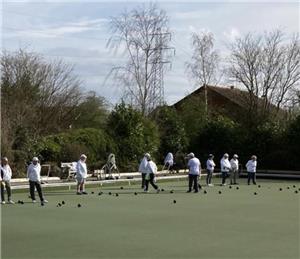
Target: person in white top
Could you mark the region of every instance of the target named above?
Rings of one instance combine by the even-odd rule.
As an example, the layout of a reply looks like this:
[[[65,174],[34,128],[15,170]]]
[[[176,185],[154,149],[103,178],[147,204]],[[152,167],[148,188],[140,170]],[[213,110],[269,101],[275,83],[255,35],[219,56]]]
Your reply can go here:
[[[42,192],[41,183],[41,176],[40,178],[41,167],[39,163],[39,159],[37,157],[33,157],[32,162],[28,167],[27,170],[27,178],[29,179],[30,193],[31,198],[33,203],[36,203],[35,194],[35,189],[36,187],[41,203],[41,204],[43,207],[45,202],[46,203],[49,201],[45,200],[45,199]]]
[[[141,173],[142,181],[141,188],[144,189],[145,187],[145,178],[147,173],[147,169],[146,169],[148,162],[147,157],[150,157],[150,154],[149,153],[145,153],[144,156],[141,161],[139,167],[139,172]]]
[[[229,171],[231,170],[231,166],[228,157],[229,159],[229,155],[226,153],[225,153],[222,158],[220,162],[222,177],[222,185],[225,186],[226,184],[226,179],[228,176]]]
[[[250,180],[252,179],[253,184],[256,185],[256,175],[257,161],[257,157],[254,155],[252,155],[251,160],[248,161],[246,165],[248,176],[248,185],[250,185]]]
[[[214,156],[211,154],[210,154],[206,163],[207,174],[206,181],[207,186],[213,186],[213,184],[211,182],[215,166],[216,166],[213,159],[214,159]]]
[[[5,199],[4,192],[5,188],[7,193],[8,199],[8,203],[10,204],[14,204],[13,200],[11,198],[11,193],[12,195],[10,182],[12,175],[12,171],[8,163],[8,159],[7,157],[3,157],[1,160],[1,168],[0,166],[1,172],[1,177],[0,175],[1,183],[1,203],[4,204],[5,204]]]
[[[188,161],[188,166],[187,164],[189,171],[189,186],[188,193],[192,191],[192,186],[193,188],[195,193],[199,192],[199,186],[201,190],[201,186],[202,185],[198,184],[198,180],[201,173],[201,164],[198,158],[195,157],[194,153],[190,153],[187,155]]]
[[[174,158],[172,153],[170,151],[165,158],[164,160],[164,164],[163,171],[165,167],[166,169],[167,167],[167,170],[172,172],[173,171],[172,168],[174,164]]]
[[[77,195],[85,194],[89,194],[85,191],[85,181],[87,177],[87,167],[86,162],[87,156],[83,154],[80,157],[79,161],[77,162],[76,169],[77,190]]]
[[[149,183],[151,184],[153,188],[159,192],[159,188],[158,187],[154,182],[155,175],[157,172],[157,168],[156,164],[152,161],[150,154],[146,153],[148,154],[145,155],[147,159],[146,172],[145,183],[145,187],[144,191],[147,192],[148,192]]]
[[[231,166],[230,177],[230,184],[234,184],[234,185],[238,184],[236,180],[238,176],[239,166],[238,155],[236,154],[234,154],[232,159],[230,161]]]

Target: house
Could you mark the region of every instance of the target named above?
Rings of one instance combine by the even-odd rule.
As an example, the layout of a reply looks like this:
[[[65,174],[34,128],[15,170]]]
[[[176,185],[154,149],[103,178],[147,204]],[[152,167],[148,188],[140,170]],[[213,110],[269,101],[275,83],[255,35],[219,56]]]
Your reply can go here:
[[[232,86],[227,87],[204,85],[199,88],[179,101],[172,105],[179,113],[184,111],[187,106],[190,105],[197,104],[202,105],[204,111],[207,111],[208,116],[215,116],[222,115],[230,118],[235,121],[240,122],[247,120],[247,115],[252,108],[253,110],[253,105],[251,105],[251,102],[258,105],[259,107],[263,107],[266,109],[260,109],[267,112],[273,111],[275,113],[276,107],[264,99],[252,96],[253,99],[251,99],[249,92],[242,90]]]

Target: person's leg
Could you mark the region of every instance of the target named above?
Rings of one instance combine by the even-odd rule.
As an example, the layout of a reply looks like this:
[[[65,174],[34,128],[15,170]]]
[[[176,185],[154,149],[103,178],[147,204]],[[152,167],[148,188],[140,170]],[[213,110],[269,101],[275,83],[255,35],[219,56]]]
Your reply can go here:
[[[238,171],[236,170],[234,170],[234,184],[237,184],[237,177]]]
[[[194,190],[195,192],[199,192],[199,188],[201,188],[201,187],[200,183],[198,187],[198,182],[199,176],[195,175],[194,176],[194,180],[193,178],[194,186]]]
[[[145,187],[145,180],[146,174],[143,173],[141,174],[142,178],[142,189],[146,188]]]
[[[88,194],[85,190],[85,179],[82,179],[80,189],[81,189],[81,193],[84,194]]]
[[[145,186],[144,190],[147,191],[148,191],[149,185],[149,181],[150,180],[146,179],[145,180],[144,186]]]
[[[210,170],[207,170],[206,184],[209,185],[210,183],[210,174],[211,174]]]
[[[1,182],[1,202],[5,202],[4,191],[4,182]]]
[[[29,181],[30,193],[31,198],[34,202],[35,200],[35,183],[33,181]]]
[[[222,185],[225,184],[226,180],[226,172],[222,172]]]
[[[239,181],[239,175],[240,171],[238,170],[236,170],[236,184],[240,184],[238,183]]]
[[[44,199],[41,186],[40,182],[34,182],[34,184],[36,188],[41,202],[45,201],[44,200]]]
[[[254,185],[256,185],[256,173],[254,173],[256,172],[252,173],[252,180]]]
[[[85,188],[84,183],[84,179],[82,179],[80,185],[80,190],[82,194],[84,191],[84,186]]]
[[[189,186],[188,192],[191,192],[192,189],[193,179],[192,175],[187,176],[189,177],[189,185],[188,188]]]
[[[150,183],[155,190],[159,189],[158,188],[158,187],[154,182],[154,174],[150,174]]]
[[[8,181],[5,182],[6,188],[8,199],[8,201],[12,201],[11,196],[12,193],[11,190],[10,182]]]
[[[247,180],[248,185],[250,185],[251,175],[250,171],[249,173],[248,171],[248,182]]]
[[[213,183],[212,182],[213,171],[210,171],[209,176],[209,184]]]
[[[230,173],[230,184],[232,185],[234,182],[234,170],[231,170]]]
[[[79,180],[77,180],[77,194],[80,194],[80,188],[81,182],[80,184]]]

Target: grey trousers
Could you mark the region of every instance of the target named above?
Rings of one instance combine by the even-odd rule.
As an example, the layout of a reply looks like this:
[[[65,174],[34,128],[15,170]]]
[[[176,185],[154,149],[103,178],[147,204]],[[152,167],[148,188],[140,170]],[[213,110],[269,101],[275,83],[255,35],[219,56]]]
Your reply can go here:
[[[11,190],[10,181],[2,181],[1,186],[1,201],[5,201],[5,198],[4,196],[5,188],[7,193],[8,199],[9,200],[11,200]]]
[[[234,169],[235,170],[231,170],[230,173],[230,183],[232,184],[236,184],[237,182],[236,181],[238,177],[238,170]]]
[[[213,173],[213,170],[207,170],[206,184],[209,185],[207,184],[211,184],[212,177]]]

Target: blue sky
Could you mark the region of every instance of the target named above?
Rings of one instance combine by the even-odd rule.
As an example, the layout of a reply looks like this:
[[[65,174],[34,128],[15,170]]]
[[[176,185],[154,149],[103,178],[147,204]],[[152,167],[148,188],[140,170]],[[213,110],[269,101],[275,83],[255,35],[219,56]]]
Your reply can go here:
[[[41,53],[48,59],[62,58],[66,62],[74,65],[75,72],[83,81],[82,87],[86,90],[93,90],[106,98],[109,102],[114,103],[119,102],[122,92],[111,79],[103,84],[105,78],[113,66],[124,62],[125,58],[121,53],[114,53],[105,46],[110,36],[108,23],[111,16],[116,16],[125,9],[130,9],[140,5],[142,1],[135,2],[121,1],[79,1],[74,0],[30,1],[21,0],[17,1],[6,1],[1,4],[2,24],[1,28],[2,42],[2,49],[14,51],[19,48],[24,48]],[[192,32],[207,30],[215,33],[216,47],[225,57],[228,53],[226,45],[237,37],[250,31],[261,32],[278,28],[282,28],[288,33],[299,33],[299,3],[295,1],[256,1],[212,1],[208,2],[202,1],[169,1],[157,2],[160,7],[166,10],[170,20],[170,27],[173,34],[172,44],[176,49],[176,54],[172,62],[172,69],[165,74],[165,95],[167,103],[172,104],[193,90],[195,86],[185,72],[185,62],[190,60],[191,54],[190,36]]]

